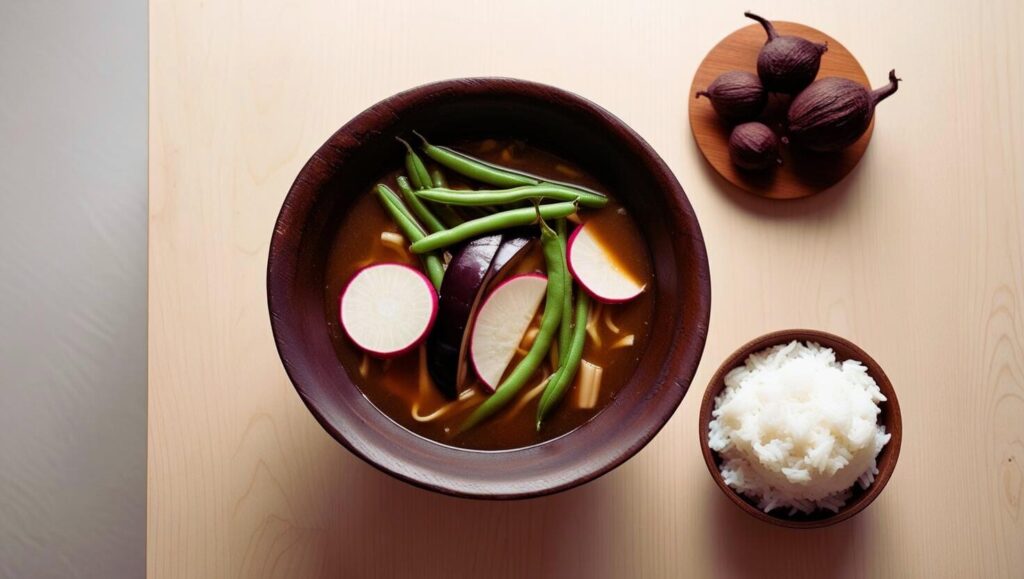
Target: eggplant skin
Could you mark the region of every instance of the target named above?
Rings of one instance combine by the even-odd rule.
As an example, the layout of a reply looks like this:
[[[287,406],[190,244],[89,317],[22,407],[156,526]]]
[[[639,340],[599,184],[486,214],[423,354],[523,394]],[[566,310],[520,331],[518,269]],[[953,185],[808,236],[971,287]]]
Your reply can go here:
[[[794,95],[812,83],[819,70],[821,57],[828,49],[827,44],[814,42],[797,36],[780,36],[773,23],[767,19],[748,11],[743,15],[758,22],[764,29],[768,39],[758,53],[757,66],[758,75],[766,91]]]
[[[471,321],[471,317],[478,304],[489,271],[503,239],[501,233],[475,239],[460,247],[453,256],[446,271],[440,288],[437,321],[427,340],[428,371],[438,390],[449,399],[457,398],[457,382],[464,335]]]
[[[491,273],[488,277],[487,284],[491,283],[496,276],[501,276],[505,269],[515,265],[529,250],[538,240],[537,236],[530,233],[513,230],[505,233],[504,238],[492,262]]]
[[[819,70],[821,58],[826,49],[824,45],[818,45],[802,38],[791,36],[779,36],[769,41],[761,50],[757,62],[758,75],[767,91],[794,94],[811,84]]]
[[[767,126],[758,122],[751,122],[736,126],[730,135],[729,146],[730,160],[741,169],[753,171],[762,170],[773,167],[778,163],[779,155],[779,141],[773,131]]]
[[[804,90],[793,100],[787,114],[789,139],[796,145],[810,150],[822,152],[834,152],[842,150],[856,142],[867,129],[873,116],[874,103],[868,90],[854,81],[835,77],[827,77],[816,81]]]
[[[696,94],[697,98],[704,96],[708,98],[719,117],[728,122],[739,122],[753,119],[760,115],[767,103],[767,93],[757,75],[743,71],[730,71],[718,76],[708,87],[705,91],[700,91]]]

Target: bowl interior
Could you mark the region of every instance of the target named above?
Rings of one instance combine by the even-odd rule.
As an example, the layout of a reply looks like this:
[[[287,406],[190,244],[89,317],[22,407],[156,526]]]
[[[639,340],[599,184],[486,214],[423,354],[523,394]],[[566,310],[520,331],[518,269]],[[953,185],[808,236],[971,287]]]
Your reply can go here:
[[[771,523],[794,528],[810,528],[826,526],[848,519],[868,506],[882,491],[892,474],[900,451],[902,436],[902,425],[899,404],[891,382],[877,362],[856,345],[838,336],[821,331],[798,329],[774,332],[755,339],[742,346],[724,361],[709,383],[702,400],[698,419],[701,450],[710,473],[718,486],[741,509],[755,517]],[[863,363],[887,400],[880,404],[879,421],[892,436],[876,459],[879,473],[868,489],[854,488],[853,496],[837,513],[818,511],[810,515],[804,514],[789,515],[779,509],[767,514],[758,508],[755,502],[726,485],[719,471],[721,461],[717,453],[708,446],[707,434],[715,404],[715,399],[725,388],[725,374],[741,365],[751,353],[794,340],[814,342],[834,350],[838,361],[854,359]]]
[[[554,492],[591,479],[616,466],[641,448],[666,422],[685,394],[703,350],[710,310],[710,286],[706,254],[699,226],[683,191],[667,166],[639,136],[608,112],[579,97],[552,87],[509,79],[459,79],[419,87],[384,100],[347,123],[318,150],[300,172],[285,201],[273,234],[268,269],[268,296],[275,339],[288,374],[308,407],[327,431],[360,457],[396,477],[434,490],[465,496],[511,498]],[[655,272],[653,332],[647,349],[642,353],[637,372],[612,403],[597,418],[565,436],[536,446],[506,451],[485,452],[457,449],[423,439],[396,425],[373,407],[349,378],[334,352],[327,330],[323,302],[324,270],[333,235],[352,203],[389,170],[400,164],[402,149],[395,136],[407,136],[415,129],[439,144],[481,138],[519,138],[580,165],[610,188],[643,228]]]

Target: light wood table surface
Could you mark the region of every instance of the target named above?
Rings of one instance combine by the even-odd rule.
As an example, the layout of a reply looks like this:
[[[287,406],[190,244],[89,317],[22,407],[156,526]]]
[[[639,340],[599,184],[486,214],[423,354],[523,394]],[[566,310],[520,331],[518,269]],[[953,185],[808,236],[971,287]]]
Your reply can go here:
[[[779,2],[767,7],[735,2],[470,2],[388,2],[151,0],[148,570],[153,577],[210,578],[299,577],[599,577],[729,576],[1020,577],[1024,574],[1024,45],[1022,2]],[[676,173],[700,217],[711,262],[713,305],[709,340],[693,387],[667,428],[634,459],[592,484],[550,498],[492,504],[440,496],[394,481],[350,455],[318,426],[289,383],[274,349],[266,307],[265,270],[271,230],[285,193],[303,162],[339,125],[383,97],[426,81],[470,75],[505,75],[549,83],[587,96],[619,116],[649,141]],[[883,365],[899,393],[906,433],[896,473],[879,500],[850,522],[819,531],[793,531],[767,526],[740,512],[715,488],[699,456],[695,417],[702,389],[720,361],[743,341],[767,331],[800,326],[829,330],[856,341]],[[686,120],[691,76],[707,50],[729,32],[748,23],[741,14],[750,7],[771,18],[804,22],[835,36],[857,56],[875,85],[894,67],[905,81],[897,94],[879,106],[872,144],[855,172],[826,194],[787,204],[744,195],[713,173],[697,151]]]

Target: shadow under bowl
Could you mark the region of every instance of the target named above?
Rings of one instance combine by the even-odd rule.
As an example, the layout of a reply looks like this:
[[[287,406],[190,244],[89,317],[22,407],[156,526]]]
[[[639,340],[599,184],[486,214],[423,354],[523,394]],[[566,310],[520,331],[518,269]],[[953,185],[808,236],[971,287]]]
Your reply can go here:
[[[285,199],[271,238],[267,278],[268,300],[274,337],[282,362],[299,395],[323,428],[353,453],[384,472],[427,489],[459,496],[499,499],[520,498],[548,494],[576,486],[604,474],[637,453],[667,423],[689,387],[704,348],[710,313],[710,282],[707,255],[699,224],[682,188],[666,164],[640,136],[605,109],[572,93],[532,82],[500,78],[470,78],[437,82],[394,95],[362,112],[327,140],[301,170]],[[385,416],[363,395],[337,357],[329,336],[324,304],[325,270],[331,243],[353,203],[402,160],[404,150],[394,137],[410,135],[415,129],[439,144],[486,138],[517,138],[571,161],[599,179],[620,200],[643,230],[654,268],[654,307],[651,337],[633,376],[602,413],[567,435],[533,446],[504,451],[482,452],[451,447],[415,435]]]
[[[902,439],[902,422],[899,404],[891,382],[878,363],[859,347],[844,338],[822,331],[803,329],[791,329],[774,332],[758,337],[742,346],[725,360],[711,379],[705,391],[698,415],[699,435],[702,454],[708,469],[717,486],[730,500],[745,512],[762,521],[790,528],[815,528],[828,526],[847,520],[863,510],[881,493],[893,473],[900,451]],[[790,515],[780,509],[767,513],[759,508],[754,500],[740,493],[725,483],[720,472],[721,461],[718,454],[708,446],[708,434],[716,399],[725,388],[725,376],[736,367],[742,366],[750,354],[794,340],[817,343],[834,351],[839,362],[851,359],[861,361],[887,400],[880,404],[879,422],[891,436],[877,458],[878,475],[866,490],[855,484],[852,497],[836,513],[820,509],[811,514]]]

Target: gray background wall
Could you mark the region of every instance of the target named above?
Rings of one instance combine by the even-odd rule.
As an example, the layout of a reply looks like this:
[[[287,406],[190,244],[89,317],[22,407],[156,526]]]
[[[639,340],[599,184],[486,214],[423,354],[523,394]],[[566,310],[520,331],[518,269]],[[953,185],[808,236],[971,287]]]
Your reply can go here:
[[[0,0],[0,577],[141,577],[145,574],[146,422],[147,57],[147,3],[143,0]]]

